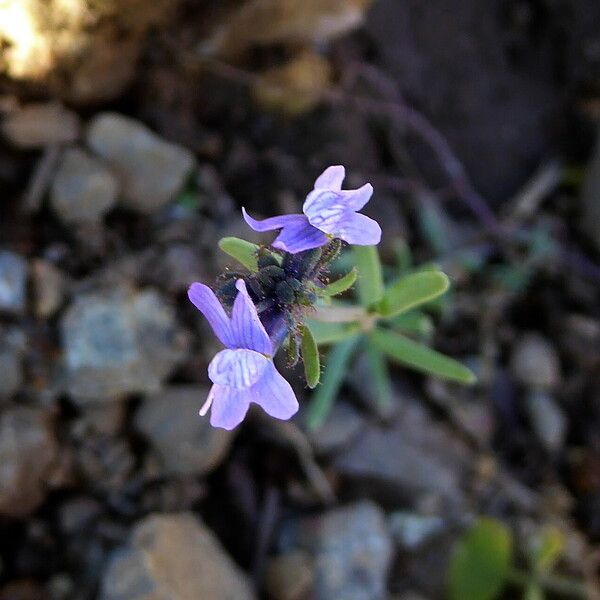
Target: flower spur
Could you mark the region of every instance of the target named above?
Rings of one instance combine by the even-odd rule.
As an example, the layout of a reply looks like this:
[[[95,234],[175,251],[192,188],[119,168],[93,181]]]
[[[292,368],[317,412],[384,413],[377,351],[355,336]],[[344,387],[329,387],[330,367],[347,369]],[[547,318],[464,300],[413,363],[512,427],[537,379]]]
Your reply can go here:
[[[204,315],[218,338],[226,347],[213,358],[208,367],[208,373],[213,385],[199,414],[203,416],[211,409],[210,425],[230,430],[235,428],[244,418],[252,402],[260,405],[270,416],[280,419],[288,419],[298,411],[298,402],[290,385],[277,370],[273,362],[274,347],[258,316],[256,308],[249,295],[244,281],[240,278],[236,283],[237,292],[230,318],[226,313],[213,291],[202,283],[193,283],[188,290],[188,298]]]
[[[372,185],[368,183],[355,190],[341,190],[346,171],[342,165],[328,167],[315,181],[314,188],[307,196],[303,205],[303,214],[282,215],[261,220],[252,219],[242,207],[244,219],[253,230],[261,232],[282,229],[271,246],[293,254],[326,245],[331,239],[338,238],[354,245],[377,245],[381,238],[381,228],[374,220],[358,212],[371,198],[373,191]]]

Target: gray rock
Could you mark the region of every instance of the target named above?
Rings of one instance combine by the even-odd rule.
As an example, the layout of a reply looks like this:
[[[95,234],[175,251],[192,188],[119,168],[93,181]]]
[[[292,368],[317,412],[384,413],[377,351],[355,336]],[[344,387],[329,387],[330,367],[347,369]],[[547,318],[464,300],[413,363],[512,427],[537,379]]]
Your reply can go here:
[[[511,368],[513,375],[518,382],[528,387],[550,390],[554,389],[560,381],[560,362],[555,348],[547,339],[535,332],[527,332],[521,337],[514,346],[511,358]]]
[[[461,483],[470,454],[467,447],[459,440],[451,435],[440,425],[436,423],[418,403],[406,402],[405,409],[396,424],[392,427],[368,426],[345,453],[336,458],[335,465],[341,476],[359,485],[367,485],[371,494],[375,491],[395,501],[407,502],[413,505],[424,499],[431,497],[448,509],[463,510],[467,504]]]
[[[117,200],[118,188],[118,182],[111,172],[98,160],[79,148],[70,148],[65,151],[62,160],[51,186],[50,201],[53,209],[65,223],[95,223],[101,221],[102,217],[114,206]]]
[[[81,294],[67,310],[61,322],[67,389],[77,402],[111,400],[128,393],[158,391],[162,382],[185,355],[187,339],[180,335],[175,318],[174,310],[153,290],[131,293],[119,288],[111,291]]]
[[[203,475],[215,469],[224,459],[228,451],[232,438],[231,432],[211,427],[208,418],[201,418],[197,412],[207,396],[208,389],[200,386],[178,386],[168,388],[145,399],[136,413],[134,422],[136,427],[148,440],[158,461],[160,475],[183,475],[190,474]]]
[[[26,289],[28,273],[28,265],[26,260],[17,254],[9,251],[0,251],[0,313],[20,314],[24,313],[26,305]]]
[[[153,514],[143,519],[133,529],[129,543],[114,552],[103,578],[100,595],[100,600],[252,600],[255,596],[245,576],[226,553],[214,535],[204,524],[188,512],[168,515]]]
[[[33,308],[35,316],[42,319],[50,318],[63,304],[67,283],[64,274],[50,262],[42,259],[34,259],[32,266]]]
[[[527,393],[525,400],[525,406],[530,418],[532,426],[536,435],[547,451],[551,453],[556,453],[563,447],[567,431],[568,424],[566,416],[564,412],[552,395],[542,390],[533,390]]]
[[[103,436],[115,436],[119,434],[123,428],[127,416],[125,402],[120,402],[116,401],[111,403],[86,405],[81,408],[79,417],[73,423],[71,427],[72,434],[77,440],[82,440],[96,434]]]
[[[13,145],[23,149],[41,148],[51,144],[74,142],[80,135],[80,122],[76,113],[55,102],[27,105],[12,112],[4,119],[0,127],[3,134]]]
[[[297,542],[300,548],[312,554],[314,559],[314,578],[313,597],[317,600],[378,600],[384,597],[388,570],[392,557],[393,546],[391,538],[387,530],[383,513],[375,504],[369,501],[362,501],[351,505],[335,509],[321,515],[304,519],[299,523],[297,531]]]
[[[389,528],[396,542],[403,548],[410,551],[415,550],[442,531],[444,526],[444,522],[440,517],[434,516],[427,516],[409,512],[397,511],[390,515],[388,522]]]
[[[0,330],[0,399],[9,397],[19,390],[24,380],[22,359],[27,343],[26,337],[22,331],[15,327],[4,331]]]
[[[588,165],[585,179],[582,187],[581,208],[581,228],[588,236],[590,240],[600,252],[600,127],[597,134],[596,148],[593,155]]]
[[[0,514],[7,516],[20,518],[28,515],[40,506],[45,498],[47,490],[47,484],[52,475],[58,456],[58,447],[48,415],[41,410],[23,407],[16,407],[4,411],[0,416]]]
[[[100,113],[90,122],[87,134],[87,145],[98,155],[108,162],[120,177],[125,204],[132,209],[145,213],[155,212],[173,200],[183,186],[195,163],[194,155],[183,147],[165,141],[140,122],[116,113]]]
[[[10,349],[0,348],[0,398],[7,398],[13,395],[21,386],[23,382],[23,373],[21,356],[14,350]]]
[[[335,403],[329,416],[321,428],[315,431],[308,432],[309,438],[317,454],[322,455],[328,455],[344,449],[358,434],[362,429],[364,425],[364,420],[358,412],[353,406],[346,402],[339,400]]]

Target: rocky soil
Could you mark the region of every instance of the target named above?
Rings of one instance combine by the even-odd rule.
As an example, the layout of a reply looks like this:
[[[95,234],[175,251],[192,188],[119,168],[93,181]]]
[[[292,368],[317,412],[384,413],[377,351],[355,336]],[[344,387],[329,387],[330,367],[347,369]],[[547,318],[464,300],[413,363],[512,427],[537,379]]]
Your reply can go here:
[[[446,597],[446,569],[453,545],[476,515],[486,514],[510,524],[522,547],[527,533],[553,524],[568,542],[560,569],[598,588],[594,546],[600,540],[600,137],[598,32],[591,26],[597,3],[467,2],[450,11],[445,2],[292,2],[239,2],[218,15],[198,0],[158,4],[148,15],[136,0],[115,9],[114,2],[84,4],[87,12],[58,19],[73,38],[56,38],[52,18],[37,23],[41,42],[32,54],[19,54],[12,31],[0,26],[0,600],[312,600],[432,600]],[[215,430],[196,414],[207,394],[206,366],[219,344],[184,295],[190,281],[210,282],[229,261],[216,246],[226,234],[257,240],[240,219],[241,205],[263,215],[297,210],[314,177],[328,164],[346,164],[350,185],[371,181],[377,193],[366,211],[384,226],[382,250],[391,277],[402,264],[437,261],[454,281],[448,298],[429,312],[436,331],[425,334],[434,347],[467,363],[478,374],[479,384],[469,390],[394,368],[392,405],[382,410],[361,364],[348,375],[329,420],[319,432],[307,431],[303,409],[289,424],[270,420],[256,409],[236,432]],[[265,83],[308,81],[311,94],[273,92]],[[311,396],[295,371],[286,371],[304,406]],[[498,236],[497,220],[512,233]],[[17,71],[14,56],[28,58]]]

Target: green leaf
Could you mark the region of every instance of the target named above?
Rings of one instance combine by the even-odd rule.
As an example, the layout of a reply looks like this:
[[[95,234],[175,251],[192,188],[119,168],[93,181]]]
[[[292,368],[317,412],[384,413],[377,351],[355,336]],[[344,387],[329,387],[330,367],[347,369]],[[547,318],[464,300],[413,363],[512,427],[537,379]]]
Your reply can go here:
[[[319,345],[328,345],[342,341],[356,334],[360,329],[358,324],[354,323],[343,323],[323,322],[309,319],[307,323],[310,328],[316,343]]]
[[[545,600],[545,595],[543,590],[538,583],[532,582],[527,587],[523,596],[523,600]]]
[[[334,346],[328,354],[324,372],[322,377],[321,384],[317,389],[311,400],[307,416],[307,425],[312,431],[322,426],[330,412],[337,394],[340,388],[347,371],[348,364],[356,348],[361,336],[356,335],[352,338],[343,341]]]
[[[352,268],[352,270],[342,277],[333,282],[328,284],[320,293],[324,295],[329,297],[337,295],[347,290],[352,287],[355,282],[357,278],[358,272],[356,268]]]
[[[389,371],[385,357],[381,352],[370,343],[367,343],[366,350],[367,361],[371,378],[370,384],[375,392],[377,404],[384,414],[385,414],[391,405],[392,393],[392,386]]]
[[[508,577],[512,559],[512,536],[510,530],[500,522],[486,518],[482,518],[474,525],[458,543],[451,558],[449,570],[449,594],[450,600],[493,600],[499,597]]]
[[[366,307],[369,307],[380,300],[384,292],[382,269],[378,251],[376,246],[354,246],[353,250],[356,266],[358,269],[358,293],[361,304]]]
[[[378,328],[371,331],[370,338],[374,346],[391,358],[418,371],[466,384],[473,384],[476,380],[474,374],[467,368],[460,363],[406,337],[391,331]]]
[[[387,288],[377,307],[378,312],[385,318],[393,317],[434,299],[448,290],[450,281],[442,271],[424,271],[405,276]]]
[[[301,346],[302,355],[306,380],[308,387],[312,389],[318,385],[320,378],[320,364],[319,353],[317,345],[310,329],[308,326],[303,326]]]
[[[533,537],[530,541],[529,553],[532,561],[534,570],[538,573],[550,573],[553,569],[565,550],[566,542],[565,537],[559,529],[551,525],[542,527]]]
[[[399,238],[394,243],[394,253],[399,274],[404,274],[410,271],[413,265],[412,255],[410,247],[405,239]]]
[[[235,259],[251,271],[256,272],[258,269],[257,256],[256,254],[260,247],[250,242],[234,237],[225,237],[220,240],[218,244],[220,249],[230,256]]]
[[[422,338],[428,338],[434,333],[434,325],[430,316],[418,310],[414,310],[394,317],[391,323],[394,327],[398,329],[400,333],[414,334]]]

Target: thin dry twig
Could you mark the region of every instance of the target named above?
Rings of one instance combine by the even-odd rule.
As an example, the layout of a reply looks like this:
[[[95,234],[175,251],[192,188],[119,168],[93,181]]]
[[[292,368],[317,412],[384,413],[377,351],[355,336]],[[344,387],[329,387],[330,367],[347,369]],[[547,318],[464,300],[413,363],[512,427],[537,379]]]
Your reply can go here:
[[[26,190],[23,197],[22,210],[25,214],[33,214],[40,210],[43,199],[49,188],[52,176],[57,168],[61,153],[61,146],[57,144],[53,144],[46,147],[36,165]]]
[[[322,92],[323,101],[335,106],[345,105],[371,117],[387,116],[396,125],[413,131],[431,148],[449,180],[446,196],[451,194],[461,199],[499,246],[509,242],[522,242],[529,232],[507,226],[500,221],[485,199],[476,191],[461,162],[455,154],[446,139],[421,112],[404,104],[402,100],[393,101],[376,99],[353,94],[339,88],[332,88]],[[260,84],[260,77],[248,71],[211,58],[192,56],[188,56],[185,64],[186,68],[206,69],[239,84],[250,87]],[[579,252],[567,249],[561,246],[555,257],[567,267],[583,276],[600,282],[600,267]],[[397,186],[402,192],[406,187],[406,180],[398,178]],[[388,98],[391,92],[390,86],[386,84],[385,88]],[[393,188],[392,178],[388,178],[387,184]],[[291,92],[291,85],[281,85]]]

